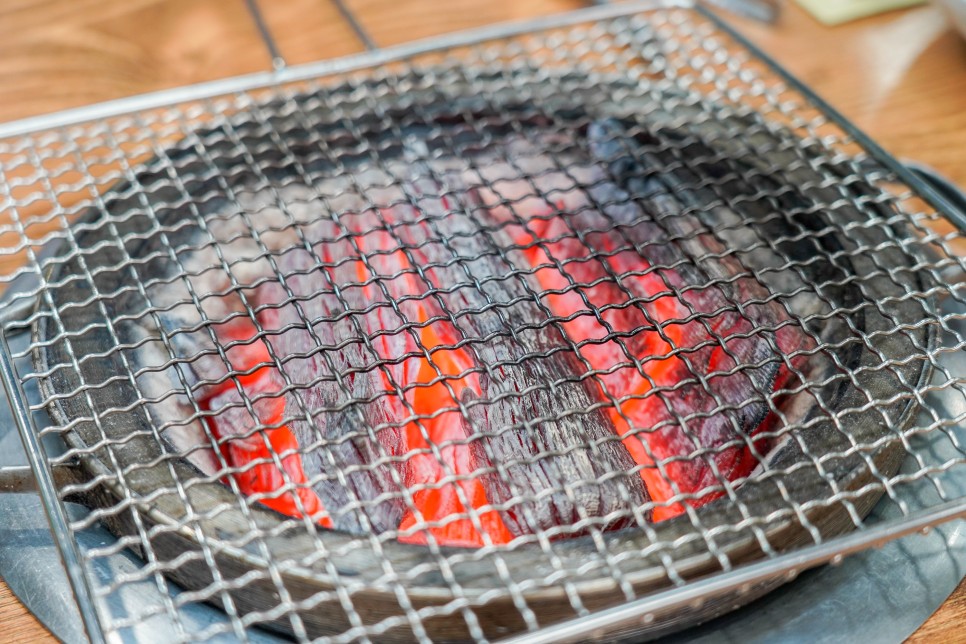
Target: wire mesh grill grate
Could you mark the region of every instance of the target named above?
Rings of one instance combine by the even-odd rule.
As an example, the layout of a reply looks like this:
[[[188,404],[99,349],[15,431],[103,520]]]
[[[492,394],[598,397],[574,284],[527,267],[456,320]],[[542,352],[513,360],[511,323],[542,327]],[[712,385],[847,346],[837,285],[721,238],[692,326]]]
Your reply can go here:
[[[4,334],[33,333],[28,350],[7,352],[18,384],[40,394],[29,409],[37,463],[77,471],[55,494],[70,538],[105,524],[119,537],[85,553],[78,583],[93,594],[97,623],[108,637],[130,637],[146,626],[185,642],[231,635],[247,640],[259,625],[306,640],[495,639],[683,587],[763,558],[782,571],[783,553],[810,544],[834,544],[850,529],[890,526],[865,517],[880,497],[909,517],[962,498],[962,235],[896,175],[893,166],[699,11],[661,7],[462,43],[333,74],[19,134],[0,140],[0,248],[9,304],[31,312],[3,325]],[[736,598],[709,594],[700,609],[650,611],[636,626],[651,635],[715,612]],[[219,605],[225,616],[200,629],[182,620],[186,606]],[[135,604],[111,602],[136,587],[158,591]],[[776,576],[742,595],[744,601],[783,580]],[[117,554],[133,552],[121,568],[108,571]]]

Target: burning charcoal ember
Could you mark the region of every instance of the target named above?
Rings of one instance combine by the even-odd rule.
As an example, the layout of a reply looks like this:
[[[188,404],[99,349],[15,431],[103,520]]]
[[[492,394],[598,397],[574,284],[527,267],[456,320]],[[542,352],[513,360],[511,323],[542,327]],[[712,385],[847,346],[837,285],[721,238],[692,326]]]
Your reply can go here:
[[[402,229],[419,252],[420,262],[448,312],[459,312],[455,323],[480,370],[479,387],[461,394],[467,410],[463,420],[477,460],[489,468],[481,477],[491,502],[498,503],[505,523],[513,534],[525,534],[573,524],[591,517],[608,528],[626,525],[633,520],[628,508],[643,505],[648,499],[646,490],[637,476],[621,476],[635,467],[626,449],[613,438],[613,425],[595,406],[579,360],[537,304],[534,295],[537,285],[528,283],[498,252],[500,242],[479,231],[459,203],[442,196],[442,187],[423,180],[409,189],[423,194],[416,207],[397,206],[392,220],[409,224]]]
[[[297,439],[283,421],[285,405],[281,392],[283,384],[278,372],[270,366],[270,356],[264,344],[255,339],[255,326],[243,317],[219,326],[220,339],[228,345],[225,353],[237,375],[233,378],[227,376],[228,369],[202,372],[198,374],[204,382],[203,398],[211,415],[207,416],[207,421],[228,467],[237,469],[229,475],[245,495],[258,495],[263,504],[285,514],[303,514],[330,528],[332,524],[319,497],[307,484]],[[209,360],[206,365],[211,368],[215,363]]]
[[[652,498],[660,504],[679,494],[692,495],[686,500],[696,507],[722,495],[722,483],[747,476],[758,462],[752,451],[767,453],[768,443],[753,436],[769,412],[767,397],[786,382],[789,375],[781,357],[802,348],[805,339],[780,307],[708,230],[695,213],[701,206],[700,200],[688,194],[656,160],[649,166],[647,154],[616,119],[591,124],[587,135],[594,163],[582,167],[581,189],[559,190],[559,185],[544,186],[544,193],[560,197],[556,202],[540,201],[537,195],[514,194],[515,208],[493,208],[506,220],[517,221],[515,239],[535,272],[546,305],[562,318],[568,336],[581,345],[580,354],[599,372],[601,391],[617,401],[610,415],[640,470]],[[680,503],[665,503],[655,508],[654,519],[668,518],[684,511]],[[484,194],[484,201],[494,204],[507,201],[506,195]]]
[[[485,544],[484,531],[491,542],[506,543],[510,537],[497,514],[491,511],[475,511],[489,503],[473,473],[478,469],[467,443],[456,400],[467,387],[479,388],[471,359],[464,350],[440,348],[457,344],[453,326],[443,320],[436,303],[405,252],[372,212],[368,217],[349,218],[348,224],[354,232],[353,241],[359,251],[347,256],[359,259],[339,265],[334,272],[346,300],[368,337],[374,354],[381,364],[380,375],[387,395],[378,403],[387,423],[401,429],[398,453],[404,455],[402,471],[406,485],[412,492],[412,506],[400,520],[401,541],[425,544],[428,532],[442,545],[477,546]],[[478,529],[468,517],[470,510],[477,512]]]
[[[379,533],[395,528],[401,518],[402,496],[387,459],[399,453],[399,428],[390,426],[378,430],[372,429],[384,424],[386,413],[379,410],[386,397],[373,399],[383,388],[379,373],[372,371],[374,360],[358,342],[346,342],[349,325],[343,306],[319,270],[311,271],[316,262],[305,252],[303,262],[288,260],[284,266],[294,274],[286,281],[286,289],[276,282],[261,286],[257,295],[261,308],[259,318],[277,355],[286,357],[282,369],[294,388],[285,399],[290,425],[303,451],[307,477],[331,513],[336,528],[358,533],[369,531]],[[344,317],[338,322],[319,321],[337,318],[340,314]],[[301,275],[296,266],[304,267]]]

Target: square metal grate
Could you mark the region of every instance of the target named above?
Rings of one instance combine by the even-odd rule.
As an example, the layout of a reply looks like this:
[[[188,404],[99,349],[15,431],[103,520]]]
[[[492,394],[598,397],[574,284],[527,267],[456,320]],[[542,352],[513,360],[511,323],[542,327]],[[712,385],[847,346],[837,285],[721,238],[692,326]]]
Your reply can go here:
[[[605,7],[0,126],[0,278],[6,289],[2,363],[5,385],[92,641],[150,634],[174,641],[265,638],[270,633],[320,641],[493,640],[526,632],[537,641],[658,635],[745,603],[814,565],[965,514],[962,419],[965,405],[961,219],[936,193],[709,13],[674,3]],[[82,550],[78,536],[103,525],[117,538]],[[202,627],[184,617],[189,609],[214,606],[218,616]],[[892,520],[866,519],[876,502],[897,507]],[[31,334],[27,349],[10,348],[9,337]]]

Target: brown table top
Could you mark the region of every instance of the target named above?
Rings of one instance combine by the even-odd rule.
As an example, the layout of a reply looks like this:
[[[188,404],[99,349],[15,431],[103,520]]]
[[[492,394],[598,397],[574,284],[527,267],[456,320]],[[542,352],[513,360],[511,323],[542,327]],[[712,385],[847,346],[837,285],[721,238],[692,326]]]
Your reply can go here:
[[[0,7],[0,122],[149,91],[267,69],[268,56],[243,3],[214,0],[11,0]],[[790,2],[785,12],[777,28],[736,20],[742,31],[893,153],[931,165],[959,184],[966,185],[966,45],[934,6],[880,15],[834,28],[822,27]],[[428,0],[347,0],[378,44],[382,46],[484,24],[582,7],[578,0],[451,0],[444,4]],[[283,3],[262,2],[267,20],[289,64],[360,52],[361,44],[333,6],[318,0],[289,0]],[[966,629],[966,584],[962,585],[909,641],[916,642],[965,641]],[[50,641],[54,640],[0,580],[0,641]]]

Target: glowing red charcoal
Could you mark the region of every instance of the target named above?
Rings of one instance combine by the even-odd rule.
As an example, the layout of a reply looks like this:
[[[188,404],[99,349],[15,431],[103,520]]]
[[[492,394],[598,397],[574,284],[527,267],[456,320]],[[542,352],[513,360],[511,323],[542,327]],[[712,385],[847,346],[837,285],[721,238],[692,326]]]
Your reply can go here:
[[[380,278],[410,319],[424,324],[416,332],[431,357],[412,357],[399,362],[399,355],[419,353],[415,339],[408,333],[377,334],[380,329],[394,329],[400,325],[398,318],[384,306],[366,314],[365,321],[373,327],[371,345],[389,365],[379,372],[384,390],[378,398],[392,422],[403,425],[403,445],[385,451],[405,454],[405,484],[413,489],[413,506],[402,518],[398,529],[406,533],[400,540],[425,545],[430,533],[441,546],[482,546],[486,539],[468,518],[469,510],[459,498],[460,490],[474,511],[490,504],[482,485],[473,475],[476,469],[456,401],[467,387],[479,396],[480,386],[470,358],[464,349],[450,348],[458,342],[453,326],[439,321],[428,324],[431,317],[415,277],[404,270],[410,265],[403,252],[374,254],[382,271],[393,277]],[[319,497],[309,485],[295,434],[282,422],[286,414],[282,378],[272,363],[265,343],[250,340],[256,336],[256,327],[245,319],[218,326],[217,333],[223,344],[235,344],[226,351],[233,370],[242,374],[206,389],[205,405],[213,414],[207,419],[229,466],[240,470],[231,475],[243,494],[261,496],[262,504],[293,517],[309,516],[327,528],[334,526]],[[481,527],[491,543],[507,543],[512,537],[497,512],[478,512]],[[366,302],[378,301],[382,295],[367,266],[359,260],[349,266]],[[385,233],[373,232],[357,240],[367,253],[391,247],[392,241]],[[285,324],[277,308],[266,307],[260,322],[268,331]],[[399,400],[391,385],[391,378],[406,391],[406,405]],[[285,486],[286,478],[297,488],[295,492],[278,493]],[[274,297],[285,297],[278,289],[264,289]],[[425,420],[403,422],[414,413]],[[430,450],[430,444],[437,446],[440,459]],[[440,483],[447,476],[459,480]],[[247,399],[258,421],[245,405]]]
[[[240,470],[230,475],[244,495],[265,495],[259,502],[277,511],[294,517],[308,516],[323,526],[331,527],[331,522],[315,492],[308,486],[297,441],[289,428],[281,423],[285,413],[285,400],[281,394],[282,380],[274,367],[260,366],[270,364],[270,357],[264,343],[258,341],[248,344],[238,344],[227,351],[233,371],[246,373],[212,387],[205,398],[205,406],[215,414],[208,417],[208,424],[220,444],[221,451],[228,465]],[[248,321],[235,321],[218,329],[223,342],[246,341],[255,336],[256,328]],[[285,476],[296,488],[297,501],[291,492],[278,493],[286,484]],[[245,398],[251,403],[257,422],[245,405]],[[244,396],[237,390],[236,381],[244,392]]]
[[[563,323],[568,334],[576,343],[584,343],[580,350],[593,369],[603,371],[598,380],[617,403],[610,410],[612,421],[640,470],[652,499],[658,503],[652,516],[657,521],[683,513],[683,505],[667,501],[678,494],[695,494],[687,503],[698,506],[721,496],[719,477],[731,481],[747,476],[757,463],[745,439],[736,433],[729,415],[715,411],[720,406],[716,395],[723,391],[728,399],[760,398],[769,391],[755,391],[752,377],[744,376],[732,356],[751,353],[766,341],[755,336],[752,321],[730,310],[717,289],[691,290],[672,268],[654,269],[640,253],[629,249],[627,240],[611,225],[585,226],[582,240],[561,215],[551,216],[565,206],[560,203],[529,221],[529,232],[518,227],[516,237],[531,265],[543,267],[535,272],[542,288],[551,291],[543,299],[558,316],[569,317],[581,311],[586,313]],[[801,340],[790,328],[776,334],[781,350],[792,352]],[[779,388],[788,376],[783,368],[772,385]],[[744,430],[752,433],[764,418],[759,418]],[[755,448],[762,454],[768,446],[758,440]],[[764,311],[762,317],[774,317],[772,311]],[[561,262],[566,274],[554,266]],[[654,464],[661,460],[664,473]],[[600,319],[590,312],[597,309]],[[702,373],[707,385],[700,383]]]
[[[414,492],[414,502],[424,523],[436,524],[428,529],[439,544],[468,547],[485,545],[483,536],[468,517],[468,511],[457,494],[458,485],[475,511],[490,503],[478,478],[473,477],[475,467],[456,400],[467,387],[479,393],[478,375],[468,372],[474,364],[463,349],[437,349],[442,346],[453,346],[456,342],[455,333],[446,333],[448,324],[439,322],[421,329],[421,343],[431,352],[432,364],[426,359],[420,359],[418,378],[420,383],[439,382],[413,390],[413,407],[418,415],[429,418],[421,422],[431,442],[440,446],[443,461],[452,469],[453,475],[464,477],[457,482],[439,484],[445,473],[438,460],[431,454],[413,454],[410,458],[410,478],[406,484],[430,486]],[[508,543],[513,537],[496,511],[478,512],[480,524],[492,543]],[[422,450],[430,448],[417,423],[411,423],[407,430],[407,443],[410,450]],[[426,530],[420,530],[399,539],[405,542],[423,544],[427,542]],[[404,517],[399,528],[403,531],[411,529],[420,522],[411,510]]]
[[[451,323],[441,320],[428,323],[433,317],[432,304],[412,271],[408,257],[401,251],[380,255],[371,251],[390,249],[397,244],[386,232],[375,231],[363,236],[358,244],[377,258],[381,274],[392,278],[383,278],[382,283],[401,304],[397,304],[408,320],[422,324],[417,330],[422,350],[411,337],[407,337],[406,353],[418,353],[425,349],[431,356],[411,357],[393,371],[397,374],[408,376],[411,381],[398,384],[407,388],[407,400],[411,410],[423,420],[410,422],[405,425],[406,485],[413,490],[413,508],[406,511],[398,529],[404,533],[400,541],[425,545],[429,532],[440,545],[471,547],[484,545],[484,537],[468,518],[468,510],[460,500],[457,486],[475,511],[489,504],[484,488],[473,475],[478,466],[474,463],[457,401],[467,387],[479,396],[479,378],[473,371],[474,362],[464,348],[450,348],[458,343],[458,336]],[[492,543],[506,543],[513,538],[496,511],[478,512],[481,526]],[[376,301],[381,295],[367,268],[357,261],[357,278],[364,287],[368,301]],[[387,335],[374,340],[373,345],[386,361],[396,360],[393,344]],[[390,329],[399,324],[391,319],[382,319],[379,325]],[[454,482],[439,483],[447,476],[460,478]],[[430,442],[438,448],[439,458],[430,450]]]

